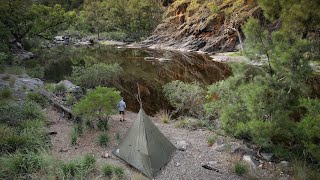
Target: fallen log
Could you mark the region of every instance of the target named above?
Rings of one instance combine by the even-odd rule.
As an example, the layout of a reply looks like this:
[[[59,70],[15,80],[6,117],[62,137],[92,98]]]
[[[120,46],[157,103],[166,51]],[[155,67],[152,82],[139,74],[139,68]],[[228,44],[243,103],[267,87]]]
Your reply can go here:
[[[56,95],[51,94],[48,92],[42,89],[42,90],[37,91],[42,95],[47,98],[50,103],[56,108],[63,112],[63,116],[68,118],[69,119],[76,119],[74,120],[79,121],[81,120],[79,116],[78,118],[72,111],[72,110],[59,103],[54,97]]]

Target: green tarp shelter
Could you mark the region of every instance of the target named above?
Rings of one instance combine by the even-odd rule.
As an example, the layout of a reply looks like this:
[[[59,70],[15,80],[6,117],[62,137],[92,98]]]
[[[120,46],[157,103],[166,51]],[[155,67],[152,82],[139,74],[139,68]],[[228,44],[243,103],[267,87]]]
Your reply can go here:
[[[176,149],[174,145],[167,139],[153,123],[144,111],[143,108],[139,110],[138,117],[131,128],[127,132],[125,136],[120,144],[112,153],[125,161],[134,167],[139,170],[148,177],[153,178],[161,169],[165,165],[170,161],[172,155]]]

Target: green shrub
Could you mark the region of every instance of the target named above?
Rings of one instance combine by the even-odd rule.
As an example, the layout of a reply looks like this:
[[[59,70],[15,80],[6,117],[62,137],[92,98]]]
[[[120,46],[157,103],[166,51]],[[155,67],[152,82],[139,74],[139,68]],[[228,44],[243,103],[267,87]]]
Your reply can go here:
[[[173,81],[167,84],[163,87],[163,90],[165,95],[169,101],[169,102],[176,110],[177,111],[184,114],[185,115],[200,117],[202,116],[204,111],[203,107],[205,91],[200,86],[198,83],[193,83],[189,84],[178,80],[177,81]]]
[[[48,148],[50,144],[49,145],[50,140],[47,134],[47,131],[45,127],[45,123],[41,120],[27,120],[22,122],[21,122],[18,127],[15,128],[7,126],[8,125],[2,124],[0,126],[0,152],[7,153],[12,153],[18,150],[23,151],[35,151],[39,149],[41,149]]]
[[[65,97],[66,99],[66,104],[70,106],[74,104],[76,101],[76,99],[74,95],[70,93],[67,93]]]
[[[311,165],[307,163],[309,162],[303,161],[297,159],[292,162],[293,175],[294,179],[301,180],[309,179],[312,180],[318,180],[320,176],[320,172],[318,167],[316,166],[312,167],[314,166]]]
[[[59,84],[55,85],[55,86],[53,90],[54,93],[56,93],[60,94],[65,92],[66,90],[66,86],[65,88],[64,84]]]
[[[106,120],[99,120],[97,126],[99,130],[103,131],[107,131],[109,127],[108,121]]]
[[[41,149],[45,149],[49,147],[50,145],[50,138],[47,132],[46,125],[44,121],[35,119],[36,120],[28,120],[24,121],[21,123],[20,124],[19,136],[27,141],[25,147],[26,149],[36,151],[34,150]]]
[[[27,143],[27,139],[19,136],[17,131],[13,127],[9,127],[9,126],[4,124],[0,124],[0,153],[10,153],[14,152],[19,149],[26,146]]]
[[[44,75],[45,71],[45,68],[40,66],[38,66],[34,68],[30,68],[26,69],[27,74],[31,77],[36,78],[42,79],[43,78],[45,74]]]
[[[42,94],[34,92],[29,92],[27,96],[27,98],[29,101],[33,101],[37,103],[41,106],[44,107],[46,106],[48,102],[47,100]]]
[[[74,128],[71,133],[70,135],[71,139],[71,145],[76,145],[77,143],[77,141],[79,137],[79,131],[78,133],[77,129]]]
[[[61,164],[60,167],[62,171],[63,175],[63,179],[86,179],[86,176],[94,169],[96,161],[93,155],[92,154],[88,154],[83,157],[85,158],[79,158],[79,157],[67,162]]]
[[[0,101],[0,115],[1,113],[0,119],[0,123],[4,123],[12,125],[16,125],[22,121],[31,119],[36,119],[44,121],[46,118],[40,106],[34,102],[30,101],[26,102],[19,102],[21,103],[15,102],[4,102]]]
[[[45,89],[49,92],[54,93],[55,91],[55,84],[51,83],[46,83],[44,86]]]
[[[25,153],[19,152],[16,153],[7,155],[0,157],[1,164],[0,167],[0,178],[11,179],[18,179],[24,175],[27,174],[37,173],[41,173],[46,172],[46,167],[48,166],[48,162],[42,154],[40,154],[33,152],[27,152]]]
[[[101,120],[106,121],[109,117],[112,114],[116,113],[117,109],[116,105],[121,98],[120,96],[120,92],[115,90],[114,88],[101,87],[97,87],[97,88],[88,92],[87,92],[86,96],[76,103],[73,109],[73,111],[76,115],[89,119]]]
[[[5,99],[12,99],[12,94],[13,94],[10,88],[3,88],[5,89],[0,89],[0,100]]]
[[[108,65],[103,63],[99,63],[91,66],[81,67],[73,67],[73,69],[71,77],[71,81],[78,85],[82,87],[91,88],[98,86],[109,86],[113,85],[114,81],[120,77],[123,72],[123,68],[118,64],[114,64]]]
[[[124,176],[124,169],[121,167],[114,167],[114,174],[120,179],[122,179]]]
[[[178,121],[175,125],[176,128],[185,128],[193,130],[198,128],[200,126],[200,122],[199,120],[188,117],[180,117],[178,120]]]
[[[26,71],[24,67],[20,66],[6,66],[5,69],[4,73],[5,72],[7,74],[22,75],[26,74]]]
[[[74,127],[74,131],[79,135],[82,135],[83,133],[83,127],[81,123],[76,123]]]
[[[107,146],[107,145],[109,141],[109,136],[105,133],[101,133],[103,134],[99,134],[97,140],[98,144],[101,146]]]
[[[248,171],[248,167],[244,164],[241,162],[237,162],[234,167],[234,171],[237,175],[241,176],[247,173]]]
[[[112,165],[106,164],[107,165],[103,165],[102,170],[102,172],[103,176],[110,177],[113,175],[113,171],[114,167]]]
[[[91,130],[92,129],[94,129],[94,126],[92,121],[88,119],[86,119],[85,124],[86,127]]]
[[[91,169],[93,170],[95,168],[96,160],[94,155],[92,154],[86,154],[84,157],[83,161],[83,165],[85,169]]]
[[[303,99],[301,100],[300,101],[301,105],[307,109],[307,112],[301,121],[298,123],[297,128],[299,133],[299,137],[308,153],[316,160],[320,163],[320,146],[319,142],[320,136],[320,126],[319,128],[320,120],[320,100],[318,99]]]
[[[208,146],[212,146],[215,142],[217,138],[217,137],[218,136],[212,135],[208,137],[207,140]]]

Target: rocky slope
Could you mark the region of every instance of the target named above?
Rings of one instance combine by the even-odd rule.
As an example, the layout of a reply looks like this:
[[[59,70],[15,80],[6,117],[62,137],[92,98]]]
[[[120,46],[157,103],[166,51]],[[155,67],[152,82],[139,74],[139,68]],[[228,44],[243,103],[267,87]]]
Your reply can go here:
[[[144,46],[154,48],[189,50],[209,52],[233,51],[240,48],[243,37],[241,27],[250,16],[258,17],[263,15],[255,0],[177,0],[170,4],[165,14],[163,22],[158,26],[151,37],[141,43]]]

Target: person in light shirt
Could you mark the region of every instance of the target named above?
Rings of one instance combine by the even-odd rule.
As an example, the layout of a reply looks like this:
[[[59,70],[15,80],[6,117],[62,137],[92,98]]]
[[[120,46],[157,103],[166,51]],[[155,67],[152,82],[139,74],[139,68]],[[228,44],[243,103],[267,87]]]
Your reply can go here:
[[[125,121],[124,117],[125,115],[126,104],[123,98],[121,98],[120,102],[118,104],[119,114],[121,115],[120,119],[120,123],[121,122]]]

